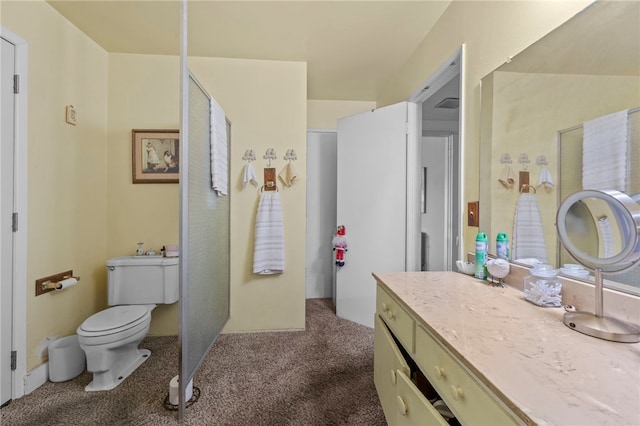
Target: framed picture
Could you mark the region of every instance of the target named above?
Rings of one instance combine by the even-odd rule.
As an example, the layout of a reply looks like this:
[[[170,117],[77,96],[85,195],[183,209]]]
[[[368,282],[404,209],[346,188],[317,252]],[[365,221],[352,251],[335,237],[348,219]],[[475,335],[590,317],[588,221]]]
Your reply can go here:
[[[179,130],[142,130],[134,129],[132,132],[132,173],[133,183],[179,183]]]

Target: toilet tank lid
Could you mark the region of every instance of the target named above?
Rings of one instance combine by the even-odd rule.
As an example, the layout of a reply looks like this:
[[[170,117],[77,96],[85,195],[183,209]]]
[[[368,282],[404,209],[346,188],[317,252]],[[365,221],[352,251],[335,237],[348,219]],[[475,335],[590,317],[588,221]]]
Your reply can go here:
[[[164,265],[174,265],[178,264],[178,258],[173,257],[169,258],[160,256],[123,256],[110,259],[106,262],[106,266],[135,266]]]

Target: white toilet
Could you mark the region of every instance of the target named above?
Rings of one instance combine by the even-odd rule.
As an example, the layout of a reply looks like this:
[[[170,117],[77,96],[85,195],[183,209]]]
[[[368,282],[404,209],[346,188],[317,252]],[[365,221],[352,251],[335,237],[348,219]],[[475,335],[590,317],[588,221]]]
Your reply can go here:
[[[108,304],[112,307],[94,314],[83,322],[77,329],[78,341],[86,355],[87,370],[93,374],[93,381],[85,387],[85,391],[100,391],[114,389],[150,356],[150,350],[137,348],[148,332],[151,320],[151,312],[157,304],[172,304],[178,300],[179,284],[179,273],[178,258],[168,258],[152,256],[125,256],[108,260]]]

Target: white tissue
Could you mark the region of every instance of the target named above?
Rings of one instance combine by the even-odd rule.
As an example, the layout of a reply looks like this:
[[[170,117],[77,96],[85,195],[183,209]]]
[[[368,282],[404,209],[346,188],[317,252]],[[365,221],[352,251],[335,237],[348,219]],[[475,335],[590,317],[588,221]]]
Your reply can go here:
[[[177,375],[172,378],[170,382],[169,395],[169,400],[170,404],[175,405],[179,405],[179,376]],[[191,380],[188,385],[185,391],[185,402],[190,400],[192,396],[193,390],[193,385],[192,387],[193,380]]]
[[[58,282],[56,288],[56,290],[60,291],[76,285],[78,281],[77,280],[77,279],[72,277]]]

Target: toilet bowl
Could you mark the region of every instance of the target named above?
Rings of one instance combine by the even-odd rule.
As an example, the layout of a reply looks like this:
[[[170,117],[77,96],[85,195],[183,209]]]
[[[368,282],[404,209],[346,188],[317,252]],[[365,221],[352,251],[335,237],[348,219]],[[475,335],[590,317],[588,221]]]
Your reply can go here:
[[[107,260],[107,270],[108,304],[112,307],[99,312],[86,319],[77,329],[78,343],[85,353],[87,362],[87,370],[93,374],[93,381],[85,387],[85,391],[106,391],[116,387],[150,356],[150,350],[137,348],[148,332],[151,320],[151,311],[159,304],[172,304],[178,301],[179,273],[179,258],[165,258],[157,256],[124,256]]]
[[[150,356],[150,351],[146,349],[138,349],[138,345],[145,337],[149,330],[151,319],[151,312],[155,305],[123,305],[106,309],[91,316],[78,327],[77,332],[79,345],[86,355],[87,363],[87,370],[93,374],[93,381],[85,387],[85,391],[103,391],[112,389],[116,387]]]

